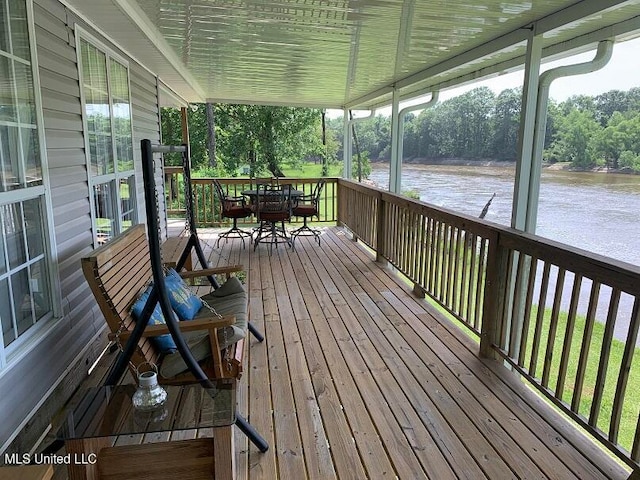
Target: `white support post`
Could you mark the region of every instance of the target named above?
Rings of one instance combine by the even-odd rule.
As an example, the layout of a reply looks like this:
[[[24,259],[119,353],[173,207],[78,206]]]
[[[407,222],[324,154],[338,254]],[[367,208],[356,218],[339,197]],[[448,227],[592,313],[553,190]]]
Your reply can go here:
[[[349,110],[345,108],[343,112],[343,178],[352,179],[352,144],[351,123],[349,117]]]
[[[400,115],[399,106],[400,98],[399,91],[394,88],[392,98],[391,129],[391,151],[390,172],[389,191],[400,194],[401,190],[402,162],[400,143],[402,142],[402,138],[400,138],[400,130],[399,126],[400,122]]]
[[[515,180],[512,210],[511,227],[524,231],[526,220],[527,208],[529,201],[529,194],[531,171],[533,158],[536,112],[540,67],[542,55],[542,36],[536,34],[535,29],[532,29],[527,45],[524,83],[523,87],[519,134],[518,139],[518,156],[516,166]]]

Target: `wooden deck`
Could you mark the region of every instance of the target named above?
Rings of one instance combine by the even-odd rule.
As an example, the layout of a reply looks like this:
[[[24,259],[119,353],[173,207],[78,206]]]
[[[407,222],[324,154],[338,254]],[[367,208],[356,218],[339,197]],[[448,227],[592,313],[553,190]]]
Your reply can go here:
[[[243,263],[248,273],[251,320],[265,335],[264,344],[251,338],[239,395],[239,408],[272,446],[264,455],[235,430],[237,479],[364,479],[531,478],[574,479],[625,478],[629,473],[560,417],[500,365],[477,358],[478,345],[422,299],[415,298],[406,284],[390,270],[375,262],[373,256],[337,227],[325,228],[320,247],[309,238],[300,238],[295,251],[281,246],[270,256],[266,245],[243,249],[240,241],[221,242],[220,250],[210,248],[217,236],[209,229],[199,233],[212,265]]]

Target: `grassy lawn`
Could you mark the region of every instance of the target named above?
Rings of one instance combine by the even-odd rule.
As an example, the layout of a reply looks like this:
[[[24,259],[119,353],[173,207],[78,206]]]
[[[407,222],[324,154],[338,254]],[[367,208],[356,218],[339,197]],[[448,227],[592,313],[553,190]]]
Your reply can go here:
[[[632,447],[638,415],[640,411],[640,364],[640,349],[636,348],[629,376],[620,425],[618,443],[628,450]],[[594,398],[605,327],[603,323],[595,322],[591,339],[585,373],[585,377],[579,404],[579,414],[589,417]],[[625,344],[621,341],[613,339],[605,379],[597,426],[602,431],[608,433],[615,395]],[[568,360],[566,382],[562,391],[558,394],[566,403],[571,403],[575,392],[575,380],[578,369],[579,358],[586,318],[579,315],[576,318],[570,345],[570,354]],[[552,343],[553,348],[549,381],[549,388],[555,391],[560,365],[563,345],[567,334],[567,312],[560,312],[558,320],[557,332]],[[540,349],[535,362],[536,368],[536,377],[541,378],[549,336],[551,317],[551,309],[545,309],[540,338]],[[536,311],[532,311],[524,365],[529,366],[534,335]]]
[[[294,168],[283,166],[283,172],[286,177],[299,178],[318,178],[322,176],[322,165],[313,163],[303,163],[300,168]],[[342,175],[343,167],[340,163],[335,165],[329,165],[328,176],[331,177],[338,177]]]

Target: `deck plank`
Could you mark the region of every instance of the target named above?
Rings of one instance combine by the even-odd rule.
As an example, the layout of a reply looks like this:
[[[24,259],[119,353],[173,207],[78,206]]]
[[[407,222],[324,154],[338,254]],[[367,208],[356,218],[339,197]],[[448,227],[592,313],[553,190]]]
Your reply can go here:
[[[532,394],[513,375],[494,375],[494,371],[501,371],[502,367],[496,362],[480,359],[477,355],[477,345],[452,323],[439,320],[439,313],[424,301],[407,294],[408,288],[401,279],[388,270],[373,267],[366,260],[371,258],[363,249],[350,247],[350,252],[365,262],[357,264],[363,273],[373,281],[376,291],[386,291],[385,296],[393,298],[399,314],[406,318],[417,318],[423,325],[413,324],[412,336],[416,333],[427,340],[429,345],[439,342],[449,345],[448,356],[443,359],[454,375],[467,381],[470,392],[480,392],[485,386],[501,403],[493,404],[505,419],[515,414],[521,422],[508,422],[518,438],[518,442],[523,442],[533,455],[537,456],[536,461],[551,477],[568,478],[624,478],[624,469],[608,460],[602,450],[568,423],[558,423],[559,416],[544,417],[528,404],[533,403],[543,412],[551,409],[542,399]],[[574,438],[577,434],[579,447],[589,453],[582,453],[562,437]],[[531,435],[537,436],[543,447],[537,444]],[[476,397],[481,403],[486,398],[476,393]],[[554,430],[549,420],[555,425],[562,427]],[[518,394],[526,391],[524,397]],[[522,429],[528,426],[529,432]]]
[[[497,362],[478,358],[478,345],[425,300],[411,295],[411,287],[390,269],[376,263],[371,253],[337,227],[324,228],[321,247],[310,238],[298,238],[295,251],[281,245],[269,255],[266,245],[243,247],[237,238],[216,246],[216,232],[205,228],[198,233],[211,266],[243,264],[246,270],[250,320],[266,337],[262,344],[249,335],[243,375],[237,390],[238,408],[271,446],[262,454],[238,431],[234,431],[236,478],[243,480],[266,479],[371,479],[386,478],[415,479],[480,478],[625,479],[629,474],[566,421]],[[166,441],[207,436],[212,432],[193,430],[117,438],[118,445]]]
[[[277,255],[268,256],[262,248],[259,256],[266,256],[261,262],[261,275],[263,287],[263,307],[265,322],[265,336],[268,340],[268,352],[269,376],[273,406],[273,415],[274,429],[277,445],[275,449],[281,476],[285,478],[298,479],[306,479],[306,474],[303,456],[303,451],[288,365],[287,354],[284,343],[281,314],[278,307],[278,296],[283,294],[275,289],[273,270],[274,263],[279,263]]]
[[[309,479],[328,480],[336,477],[316,396],[314,392],[310,372],[298,329],[298,324],[311,321],[308,314],[294,278],[292,279],[289,270],[286,275],[283,267],[291,267],[291,263],[285,251],[278,255],[272,263],[273,283],[280,286],[277,297],[277,302],[280,315],[283,340],[289,368],[290,382],[292,387],[302,442],[305,453],[304,458]]]

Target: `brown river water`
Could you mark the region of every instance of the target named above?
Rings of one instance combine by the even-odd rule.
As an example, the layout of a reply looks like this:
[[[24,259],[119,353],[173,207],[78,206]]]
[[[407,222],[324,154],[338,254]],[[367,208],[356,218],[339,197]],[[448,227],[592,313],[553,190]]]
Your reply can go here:
[[[544,169],[542,176],[537,229],[536,233],[541,236],[640,266],[640,175],[561,171]],[[417,191],[422,201],[475,216],[479,215],[488,200],[496,193],[485,219],[506,226],[510,224],[515,167],[503,167],[423,165],[404,164],[403,169],[402,184],[403,188]],[[625,340],[632,307],[632,298],[623,294],[614,335],[621,340]],[[371,179],[384,189],[388,188],[388,164],[372,164]],[[604,322],[609,298],[609,291],[603,288],[601,292],[597,318]],[[584,283],[579,310],[586,311],[590,286]],[[565,280],[565,287],[569,289],[574,278],[570,277]],[[567,311],[569,299],[563,297],[563,309]],[[548,291],[553,292],[552,283]]]

